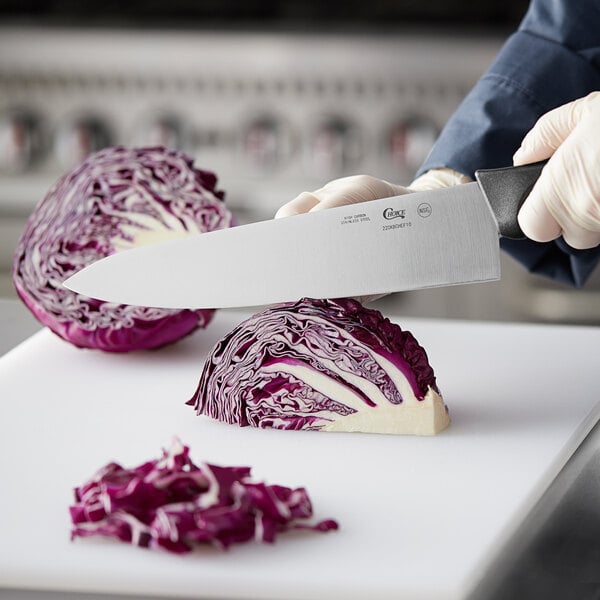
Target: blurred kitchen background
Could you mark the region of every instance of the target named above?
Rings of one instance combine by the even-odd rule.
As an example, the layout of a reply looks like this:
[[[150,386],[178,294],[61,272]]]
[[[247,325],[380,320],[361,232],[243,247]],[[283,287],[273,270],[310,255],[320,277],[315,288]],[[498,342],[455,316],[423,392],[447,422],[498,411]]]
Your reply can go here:
[[[201,167],[214,170],[240,223],[270,218],[278,207],[302,191],[318,188],[327,180],[361,172],[408,184],[446,120],[493,58],[506,36],[515,28],[527,7],[526,0],[331,0],[315,2],[296,0],[141,0],[90,2],[83,0],[0,0],[0,298],[15,298],[10,278],[11,254],[28,215],[58,176],[96,149],[113,144],[138,145],[159,143],[189,151]],[[590,323],[600,323],[600,274],[595,275],[584,290],[575,291],[527,274],[505,256],[503,282],[397,294],[377,302],[386,312],[414,316]]]

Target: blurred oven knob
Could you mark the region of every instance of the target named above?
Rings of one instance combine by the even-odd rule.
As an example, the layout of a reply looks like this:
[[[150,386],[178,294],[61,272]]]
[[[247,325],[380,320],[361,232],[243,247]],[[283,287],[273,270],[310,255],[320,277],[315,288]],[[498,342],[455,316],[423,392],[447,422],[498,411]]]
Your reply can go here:
[[[140,125],[135,136],[135,141],[136,145],[145,146],[163,146],[170,149],[182,149],[183,144],[182,125],[180,120],[174,116],[163,115],[149,119]]]
[[[32,114],[25,111],[15,110],[0,116],[0,171],[7,173],[19,173],[28,169],[40,155],[42,144],[41,130],[38,119]]]
[[[291,132],[285,124],[272,116],[263,116],[252,120],[245,128],[242,135],[242,151],[249,164],[254,168],[261,171],[272,170],[280,166],[290,155],[292,148]]]
[[[394,167],[412,172],[416,171],[426,158],[438,134],[437,126],[429,120],[419,117],[414,117],[402,121],[391,128],[388,138],[388,152],[392,163]]]
[[[321,123],[316,129],[313,135],[310,146],[310,161],[314,170],[320,174],[329,176],[342,173],[353,168],[361,158],[362,152],[362,141],[357,127],[347,120],[340,118],[331,118]]]
[[[95,117],[85,117],[68,122],[57,130],[55,142],[55,151],[60,164],[65,168],[70,168],[81,162],[90,154],[111,144],[111,137],[107,126],[99,119]]]

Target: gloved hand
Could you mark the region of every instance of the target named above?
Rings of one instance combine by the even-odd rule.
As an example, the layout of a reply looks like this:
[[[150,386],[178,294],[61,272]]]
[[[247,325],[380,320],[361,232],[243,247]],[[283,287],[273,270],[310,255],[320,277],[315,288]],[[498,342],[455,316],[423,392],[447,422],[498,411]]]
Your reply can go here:
[[[516,166],[550,158],[539,179],[520,210],[519,217],[520,226],[527,237],[540,242],[550,241],[562,235],[567,244],[576,249],[595,248],[600,242],[600,92],[594,92],[587,96],[557,108],[543,115],[523,140],[512,160]]]
[[[366,175],[356,175],[333,180],[314,192],[303,192],[293,200],[284,205],[277,211],[275,218],[283,217],[340,206],[352,204],[424,190],[450,186],[471,181],[466,177],[449,169],[438,169],[429,171],[417,179],[408,188]]]
[[[411,191],[405,187],[366,175],[355,175],[331,181],[321,188],[312,192],[303,192],[294,199],[281,207],[276,213],[275,218],[284,217],[367,201],[404,194]]]

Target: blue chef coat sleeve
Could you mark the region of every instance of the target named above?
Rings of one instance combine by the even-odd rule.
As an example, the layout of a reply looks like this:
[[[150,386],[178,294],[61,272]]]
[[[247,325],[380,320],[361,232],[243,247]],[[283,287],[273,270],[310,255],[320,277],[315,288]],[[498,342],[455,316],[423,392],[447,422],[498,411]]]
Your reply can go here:
[[[433,168],[447,167],[472,177],[476,169],[500,167],[512,164],[512,157],[524,136],[542,114],[558,106],[600,89],[600,2],[596,0],[533,0],[517,31],[507,40],[495,60],[448,121],[418,174]],[[600,247],[588,250],[576,250],[569,247],[561,238],[553,242],[539,243],[528,240],[501,240],[502,247],[529,270],[577,286],[582,285],[600,260]]]

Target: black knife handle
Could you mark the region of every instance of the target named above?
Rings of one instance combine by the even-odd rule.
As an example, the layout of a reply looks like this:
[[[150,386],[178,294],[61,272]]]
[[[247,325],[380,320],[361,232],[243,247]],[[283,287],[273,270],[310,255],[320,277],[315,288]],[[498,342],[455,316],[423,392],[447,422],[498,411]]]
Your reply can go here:
[[[475,175],[476,179],[493,212],[498,224],[498,228],[501,236],[512,239],[524,239],[525,236],[518,223],[517,216],[520,208],[538,179],[547,160],[521,166],[476,170]]]

